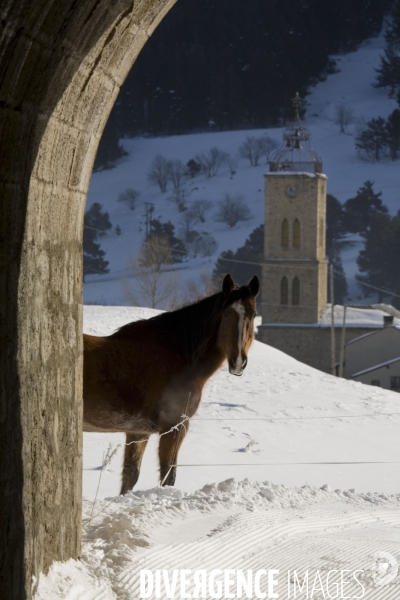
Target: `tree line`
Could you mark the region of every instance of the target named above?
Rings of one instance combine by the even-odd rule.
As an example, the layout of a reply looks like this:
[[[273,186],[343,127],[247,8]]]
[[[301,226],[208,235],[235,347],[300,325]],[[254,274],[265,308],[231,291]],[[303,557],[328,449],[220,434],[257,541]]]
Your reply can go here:
[[[165,17],[144,47],[122,87],[103,135],[95,165],[98,169],[112,164],[110,157],[118,158],[122,151],[117,139],[139,135],[179,134],[194,131],[263,128],[282,124],[293,115],[291,99],[296,91],[305,96],[309,85],[325,78],[336,67],[328,55],[355,49],[357,44],[380,31],[383,17],[393,4],[392,0],[306,0],[253,0],[247,3],[240,0],[186,0],[176,4]]]

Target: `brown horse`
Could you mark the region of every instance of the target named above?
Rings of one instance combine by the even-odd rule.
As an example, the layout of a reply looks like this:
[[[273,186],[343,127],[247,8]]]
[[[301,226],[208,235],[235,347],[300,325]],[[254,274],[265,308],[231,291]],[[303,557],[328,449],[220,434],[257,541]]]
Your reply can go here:
[[[258,277],[254,276],[246,286],[237,287],[229,274],[223,280],[222,291],[198,302],[175,311],[163,313],[152,318],[127,324],[109,337],[84,336],[84,432],[126,432],[126,443],[122,477],[121,495],[131,490],[137,481],[143,454],[151,434],[160,433],[159,448],[160,478],[162,485],[174,485],[176,473],[177,453],[188,428],[188,422],[182,423],[184,414],[192,418],[199,405],[204,384],[227,359],[230,373],[240,377],[247,363],[247,353],[253,339],[253,320],[256,314],[256,298],[260,285]]]

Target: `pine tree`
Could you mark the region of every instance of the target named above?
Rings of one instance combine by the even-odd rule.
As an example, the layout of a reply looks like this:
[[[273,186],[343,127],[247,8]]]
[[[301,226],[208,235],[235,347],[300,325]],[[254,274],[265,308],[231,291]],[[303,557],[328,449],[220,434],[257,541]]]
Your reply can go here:
[[[342,205],[336,197],[330,194],[327,194],[326,203],[326,253],[329,255],[331,251],[343,237],[346,233],[345,222],[345,213]]]
[[[389,116],[386,123],[387,144],[389,149],[392,160],[396,160],[398,156],[400,149],[400,109],[395,109]],[[399,94],[400,97],[400,91]]]
[[[246,284],[255,273],[261,280],[261,264],[263,259],[264,243],[264,223],[255,229],[246,240],[244,245],[238,249],[235,253],[230,250],[222,252],[217,260],[212,275],[212,280],[219,283],[225,274],[230,273],[235,281],[242,285]],[[261,302],[261,292],[256,301]]]
[[[388,144],[386,121],[381,117],[369,120],[366,125],[366,127],[356,138],[356,147],[362,157],[371,161],[379,161],[382,157],[384,150]]]
[[[150,220],[150,232],[146,239],[146,242],[151,244],[156,237],[163,237],[167,239],[172,256],[173,262],[181,262],[187,253],[183,242],[175,236],[175,227],[170,221],[163,223],[157,219]]]
[[[376,84],[375,82],[374,87],[385,87],[389,88],[389,96],[394,97],[396,93],[400,88],[400,57],[396,51],[393,48],[389,47],[385,50],[385,54],[381,58],[381,66],[376,70],[378,74]]]
[[[116,113],[112,111],[104,129],[98,148],[93,168],[94,172],[104,170],[113,169],[117,160],[128,154],[120,144],[119,142],[120,134]]]
[[[360,251],[357,262],[361,274],[356,277],[359,281],[376,287],[389,292],[396,292],[400,286],[399,262],[400,244],[400,211],[395,217],[385,214],[376,214],[371,218],[369,230],[365,236],[364,249]],[[361,285],[362,293],[366,297],[378,292],[379,302],[383,302],[384,298],[390,298],[391,294],[386,294],[382,291],[375,292],[374,290],[365,286]]]
[[[390,11],[391,21],[389,25],[385,34],[385,39],[388,46],[395,50],[400,50],[400,0],[394,0]]]
[[[341,257],[341,241],[346,232],[345,225],[345,213],[342,205],[337,198],[328,193],[327,198],[326,235],[326,253],[328,261],[334,266],[334,285],[335,303],[342,304],[348,293],[348,289],[347,282],[343,268]]]
[[[351,233],[359,233],[364,236],[368,231],[371,219],[374,215],[379,213],[384,214],[388,212],[386,207],[381,201],[382,192],[374,192],[373,187],[374,183],[370,181],[366,181],[361,188],[359,188],[355,197],[349,199],[345,202],[344,209],[345,218],[344,219],[344,225],[347,231]]]
[[[110,229],[112,226],[110,222],[108,213],[102,211],[102,205],[95,202],[85,214],[84,219],[83,250],[83,272],[84,280],[87,275],[92,274],[103,274],[109,272],[108,265],[108,261],[104,260],[105,253],[96,241],[101,236],[105,234],[107,229]]]

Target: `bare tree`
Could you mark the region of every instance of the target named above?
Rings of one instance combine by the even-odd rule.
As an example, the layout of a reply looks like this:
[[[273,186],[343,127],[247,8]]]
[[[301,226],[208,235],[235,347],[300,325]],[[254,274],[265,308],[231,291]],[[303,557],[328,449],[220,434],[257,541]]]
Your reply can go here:
[[[187,206],[186,201],[187,203],[187,197],[190,193],[184,185],[179,185],[178,187],[174,187],[171,194],[166,199],[174,203],[175,203],[179,211],[182,212],[186,210]]]
[[[199,281],[189,280],[186,287],[186,294],[185,303],[188,304],[198,301],[206,297],[214,294],[218,292],[220,288],[215,283],[212,278],[211,273],[207,272],[202,272]]]
[[[166,192],[168,182],[170,178],[171,166],[171,161],[167,161],[162,155],[159,154],[154,157],[148,173],[148,180],[153,183],[159,185],[161,192],[164,193]]]
[[[195,158],[198,164],[200,164],[202,172],[209,178],[216,176],[221,166],[227,162],[229,158],[229,154],[216,148],[217,147],[212,147],[209,151],[202,153],[196,155]]]
[[[345,133],[348,126],[349,125],[354,122],[354,113],[353,109],[344,103],[340,103],[336,108],[335,117],[335,123],[339,125],[341,133]]]
[[[237,171],[238,161],[236,157],[229,157],[227,161],[227,165],[230,172],[231,178],[232,179],[234,175],[235,175]]]
[[[186,245],[189,241],[193,239],[193,234],[200,235],[193,230],[193,226],[198,220],[197,218],[189,208],[183,214],[180,219],[178,233],[179,233],[179,237]]]
[[[275,140],[266,135],[265,135],[260,138],[262,153],[262,154],[266,159],[267,164],[271,158],[271,154],[279,147],[279,143]]]
[[[183,183],[186,179],[188,175],[187,167],[179,160],[170,161],[169,178],[173,185],[174,189],[181,187]]]
[[[245,140],[239,148],[239,155],[243,158],[249,159],[251,166],[257,166],[260,158],[263,155],[261,139],[253,136],[247,136]]]
[[[192,202],[188,211],[190,211],[191,215],[195,216],[199,222],[204,223],[206,219],[205,218],[206,213],[212,208],[212,201],[205,199],[199,199]]]
[[[121,283],[123,296],[128,301],[137,306],[142,305],[149,306],[152,308],[157,308],[161,305],[169,309],[177,305],[177,297],[176,292],[178,288],[178,281],[176,276],[171,276],[171,273],[166,273],[166,268],[173,263],[173,259],[170,246],[168,240],[165,236],[159,236],[154,234],[150,236],[146,242],[141,247],[138,258],[131,256],[129,259],[129,265],[140,292],[139,299],[125,278]]]
[[[212,256],[216,251],[218,247],[218,244],[214,237],[210,232],[204,232],[198,235],[189,246],[189,251],[195,256],[200,255],[198,256],[207,257]]]
[[[122,203],[126,205],[129,209],[133,211],[135,209],[138,199],[140,196],[140,192],[132,188],[127,188],[126,190],[120,193],[117,199],[117,201]]]
[[[231,196],[230,194],[226,194],[224,199],[219,204],[219,209],[216,216],[217,221],[225,223],[231,228],[235,226],[238,222],[250,220],[252,217],[251,211],[246,204],[243,196],[239,195]]]

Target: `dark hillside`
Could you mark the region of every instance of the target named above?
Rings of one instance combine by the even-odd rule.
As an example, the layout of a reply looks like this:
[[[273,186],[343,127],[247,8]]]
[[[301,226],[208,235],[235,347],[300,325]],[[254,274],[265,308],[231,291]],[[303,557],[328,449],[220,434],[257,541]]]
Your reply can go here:
[[[291,99],[296,90],[304,97],[308,84],[324,77],[335,66],[329,60],[329,54],[353,49],[358,43],[380,31],[383,17],[394,2],[389,0],[248,0],[179,0],[146,44],[122,88],[112,113],[113,122],[120,136],[177,134],[185,132],[260,127],[277,124],[292,114]]]

